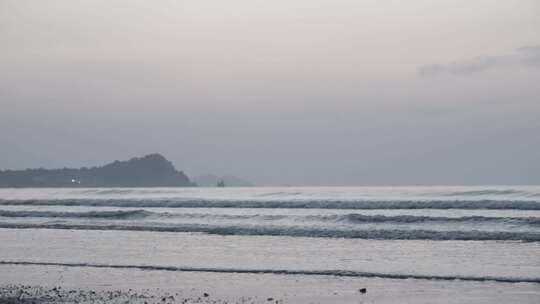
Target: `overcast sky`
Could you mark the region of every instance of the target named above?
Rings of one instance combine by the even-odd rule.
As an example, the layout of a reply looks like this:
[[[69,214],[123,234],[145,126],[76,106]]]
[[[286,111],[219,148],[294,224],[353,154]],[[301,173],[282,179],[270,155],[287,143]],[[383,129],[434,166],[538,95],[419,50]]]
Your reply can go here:
[[[485,184],[540,184],[540,0],[407,0],[226,0],[141,1],[129,0],[46,1],[0,0],[0,168],[73,167],[96,165],[159,151],[190,176],[209,173],[237,175],[260,185]]]

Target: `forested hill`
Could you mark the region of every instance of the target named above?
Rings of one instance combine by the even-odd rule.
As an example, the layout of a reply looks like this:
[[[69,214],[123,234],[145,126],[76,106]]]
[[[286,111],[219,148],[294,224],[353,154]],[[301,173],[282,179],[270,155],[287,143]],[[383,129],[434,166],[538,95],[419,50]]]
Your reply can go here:
[[[182,187],[194,185],[182,171],[178,171],[174,168],[173,164],[160,154],[150,154],[145,156],[133,158],[126,161],[115,161],[100,167],[73,169],[69,168],[59,169],[40,169],[10,170],[0,171],[0,187]]]

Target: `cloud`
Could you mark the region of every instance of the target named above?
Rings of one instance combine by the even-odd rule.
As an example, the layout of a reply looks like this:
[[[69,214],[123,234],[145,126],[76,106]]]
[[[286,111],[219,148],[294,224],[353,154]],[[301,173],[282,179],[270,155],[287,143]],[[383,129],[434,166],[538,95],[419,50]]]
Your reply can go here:
[[[540,46],[529,46],[520,48],[509,54],[493,56],[482,56],[453,62],[446,64],[436,64],[423,66],[418,69],[419,75],[426,77],[436,76],[445,74],[458,75],[468,75],[489,70],[508,67],[512,66],[540,68]]]

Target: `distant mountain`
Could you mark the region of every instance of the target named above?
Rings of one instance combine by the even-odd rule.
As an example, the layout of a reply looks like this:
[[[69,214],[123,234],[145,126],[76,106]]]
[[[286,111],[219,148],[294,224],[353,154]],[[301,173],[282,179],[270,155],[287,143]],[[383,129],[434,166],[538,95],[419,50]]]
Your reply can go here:
[[[191,179],[199,186],[204,187],[216,187],[223,180],[225,187],[250,187],[255,186],[251,183],[243,179],[233,176],[226,176],[206,175],[197,176]]]
[[[173,164],[160,154],[150,154],[142,157],[138,157],[125,161],[115,161],[100,167],[73,169],[68,168],[60,169],[40,169],[12,170],[0,171],[0,187],[176,187],[195,186],[182,171],[178,171],[174,168]]]

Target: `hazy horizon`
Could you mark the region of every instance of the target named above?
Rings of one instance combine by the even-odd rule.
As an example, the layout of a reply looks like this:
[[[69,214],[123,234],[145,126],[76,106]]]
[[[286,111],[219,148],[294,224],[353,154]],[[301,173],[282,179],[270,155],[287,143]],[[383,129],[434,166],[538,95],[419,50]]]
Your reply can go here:
[[[483,1],[408,1],[296,0],[277,2],[246,0],[221,1],[209,0],[187,1],[50,1],[0,0],[0,127],[0,169],[50,168],[95,166],[156,152],[163,154],[190,177],[205,174],[238,176],[259,185],[431,185],[540,184],[540,2],[533,0]]]

